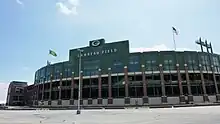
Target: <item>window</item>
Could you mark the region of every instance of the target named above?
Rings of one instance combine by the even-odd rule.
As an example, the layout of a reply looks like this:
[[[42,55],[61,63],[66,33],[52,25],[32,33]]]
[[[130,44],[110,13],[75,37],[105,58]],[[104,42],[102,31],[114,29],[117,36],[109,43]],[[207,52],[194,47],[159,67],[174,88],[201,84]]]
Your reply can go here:
[[[114,60],[112,70],[113,73],[116,73],[123,72],[124,66],[123,68],[123,63],[119,60]]]
[[[47,70],[46,73],[46,81],[49,81],[50,79],[51,72],[49,67],[47,67],[46,70]]]
[[[55,77],[53,78],[58,79],[59,79],[60,71],[58,68],[56,71],[55,69]]]
[[[206,70],[211,71],[211,69],[209,61],[209,56],[205,55],[203,56],[201,56],[201,63],[203,67],[203,70]]]
[[[41,71],[40,76],[42,78],[46,77],[45,76],[45,68],[41,69],[40,73]]]
[[[147,60],[145,65],[146,67],[145,66],[146,71],[152,71],[152,63],[151,65],[152,61],[151,60]]]
[[[214,66],[219,66],[219,62],[217,57],[213,57],[213,62]]]
[[[129,59],[128,71],[131,72],[135,72],[140,71],[139,57],[140,56],[130,56]]]
[[[156,63],[156,60],[147,60],[145,64],[146,68],[145,66],[146,71],[157,71],[158,69],[158,67]]]
[[[35,74],[35,82],[37,83],[39,79],[39,75],[38,70]]]
[[[71,77],[72,75],[71,69],[69,67],[67,70],[67,77]]]
[[[86,76],[94,75],[98,75],[98,70],[100,67],[100,60],[94,60],[90,61],[84,61],[83,66],[83,75]]]
[[[175,68],[172,60],[170,59],[168,60],[164,60],[164,68],[165,72],[167,70],[174,70]]]
[[[209,56],[201,56],[201,64],[206,65],[208,65],[209,64],[208,57]]]
[[[196,59],[195,61],[196,57],[195,55],[193,56],[188,55],[187,58],[188,70],[198,70],[199,68],[198,67],[198,63],[196,63]]]
[[[219,65],[218,57],[213,57],[213,62],[214,70],[215,72],[219,72],[220,71],[219,68],[220,70]]]

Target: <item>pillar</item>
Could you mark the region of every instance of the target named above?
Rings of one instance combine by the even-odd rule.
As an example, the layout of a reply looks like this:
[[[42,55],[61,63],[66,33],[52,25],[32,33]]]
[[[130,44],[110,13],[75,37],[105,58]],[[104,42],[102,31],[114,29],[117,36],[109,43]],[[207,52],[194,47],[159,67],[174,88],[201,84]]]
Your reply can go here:
[[[57,105],[62,105],[62,98],[61,100],[62,94],[62,73],[60,73],[60,78],[58,90],[59,90],[59,96],[58,100]]]
[[[48,105],[51,105],[51,101],[52,91],[52,75],[51,73],[50,79],[50,83],[49,96]]]
[[[163,73],[163,69],[162,64],[159,64],[160,77],[161,81],[161,89],[162,87],[161,91],[162,89],[162,93],[161,102],[163,103],[167,103],[167,98],[165,90],[164,77]]]
[[[98,104],[102,104],[102,80],[101,73],[101,69],[98,69],[98,99],[97,100]]]
[[[179,98],[180,102],[181,103],[185,103],[185,96],[183,94],[182,82],[182,78],[181,77],[179,64],[176,64],[177,71],[178,77],[178,83],[180,94]]]
[[[44,103],[44,90],[45,78],[44,81],[42,85],[42,89],[41,100],[41,105],[45,104]]]
[[[39,95],[40,91],[39,93],[40,88],[40,84],[38,84],[37,87],[37,99],[35,105],[38,105],[39,97]]]
[[[70,103],[68,104],[73,105],[74,105],[74,86],[75,86],[74,82],[75,84],[74,79],[74,72],[72,72],[71,81],[71,90]]]
[[[83,105],[82,92],[83,87],[82,89],[83,83],[83,71],[81,71],[80,73],[79,80],[82,82],[78,85],[80,85],[80,105]]]
[[[34,87],[35,92],[34,96],[35,95],[34,101],[34,105],[36,105],[37,107],[38,103],[38,95],[39,91],[38,93],[39,88],[39,84],[36,84],[38,85]]]
[[[143,91],[143,99],[142,97],[143,104],[148,104],[149,102],[149,100],[147,94],[147,85],[145,73],[145,65],[141,65],[142,70],[141,68],[142,73],[142,77]]]
[[[91,89],[92,89],[91,85],[92,87],[91,78],[91,72],[90,74],[89,80],[90,84],[89,82],[90,86],[90,89],[91,87],[89,94],[90,94],[88,100],[88,105],[92,105],[93,104],[93,100],[91,95],[92,93]]]
[[[202,65],[200,63],[199,65],[200,71],[200,75],[202,84],[203,92],[203,98],[204,102],[208,102],[209,100],[206,90],[204,78],[202,69]]]
[[[193,96],[191,90],[191,86],[189,77],[188,68],[187,64],[184,64],[185,72],[187,85],[188,93],[188,102],[191,103],[193,102]]]
[[[211,65],[213,78],[216,91],[216,101],[219,102],[220,102],[220,96],[218,88],[215,74],[214,67],[215,66]]]
[[[108,68],[108,104],[113,104],[112,91],[112,87],[111,74],[111,68]]]
[[[125,85],[124,83],[125,87],[125,104],[129,105],[130,103],[129,91],[128,82],[128,70],[127,66],[124,66],[124,77]]]

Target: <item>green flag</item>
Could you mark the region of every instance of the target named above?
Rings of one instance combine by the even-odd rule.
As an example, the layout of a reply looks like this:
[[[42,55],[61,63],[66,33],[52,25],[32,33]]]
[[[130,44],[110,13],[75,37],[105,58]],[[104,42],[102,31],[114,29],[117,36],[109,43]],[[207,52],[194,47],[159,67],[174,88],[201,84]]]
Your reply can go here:
[[[177,32],[176,28],[172,27],[173,31],[177,36],[178,34],[178,30]]]
[[[51,50],[49,50],[49,54],[55,57],[57,56],[56,52],[55,52]]]

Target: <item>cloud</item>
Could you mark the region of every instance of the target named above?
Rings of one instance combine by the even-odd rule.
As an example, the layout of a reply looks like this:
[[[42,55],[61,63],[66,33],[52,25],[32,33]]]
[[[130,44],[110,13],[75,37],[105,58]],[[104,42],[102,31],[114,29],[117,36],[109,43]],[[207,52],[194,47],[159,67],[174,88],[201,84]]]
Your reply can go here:
[[[141,47],[137,48],[131,48],[130,51],[133,52],[139,52],[154,51],[171,51],[175,49],[173,49],[168,47],[164,44],[158,44],[160,45],[156,45],[152,47],[148,48]],[[196,51],[191,49],[185,48],[177,48],[176,51]]]
[[[79,0],[66,0],[63,2],[58,2],[57,1],[56,6],[58,10],[58,11],[66,15],[77,15],[78,13],[77,12],[77,8],[79,5]]]
[[[17,3],[21,5],[24,5],[22,1],[20,0],[16,0],[16,4]]]

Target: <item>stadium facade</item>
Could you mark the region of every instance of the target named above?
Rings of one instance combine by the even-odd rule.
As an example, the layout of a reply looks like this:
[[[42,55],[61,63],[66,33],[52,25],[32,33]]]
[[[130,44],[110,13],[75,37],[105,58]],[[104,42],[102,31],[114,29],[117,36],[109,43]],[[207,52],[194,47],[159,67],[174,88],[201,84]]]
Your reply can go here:
[[[105,39],[99,39],[97,40],[89,41],[89,46],[84,47],[77,49],[73,49],[69,51],[69,59],[70,60],[45,66],[36,71],[35,76],[34,85],[26,87],[25,93],[28,99],[25,104],[39,106],[77,106],[79,81],[80,79],[81,95],[81,99],[80,104],[83,106],[115,106],[140,105],[180,104],[192,103],[215,102],[220,102],[220,97],[219,93],[220,85],[220,56],[216,54],[206,52],[186,51],[159,51],[141,52],[129,53],[129,42],[128,40],[109,43],[105,43]]]

